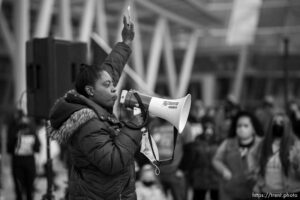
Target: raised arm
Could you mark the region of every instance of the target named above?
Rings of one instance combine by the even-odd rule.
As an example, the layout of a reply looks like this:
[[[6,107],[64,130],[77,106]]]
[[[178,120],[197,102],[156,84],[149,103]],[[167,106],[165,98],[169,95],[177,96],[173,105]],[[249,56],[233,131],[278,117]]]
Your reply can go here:
[[[114,47],[111,52],[107,57],[102,65],[102,66],[112,77],[114,81],[114,83],[116,86],[118,82],[124,68],[128,60],[131,53],[131,50],[130,46],[133,40],[134,36],[134,25],[130,20],[128,23],[126,17],[123,17],[123,29],[121,35],[122,33],[122,42],[118,42]]]
[[[229,180],[233,177],[232,176],[231,172],[224,163],[223,160],[224,160],[224,156],[227,143],[226,139],[219,147],[212,160],[212,163],[214,167],[220,174],[225,180]]]

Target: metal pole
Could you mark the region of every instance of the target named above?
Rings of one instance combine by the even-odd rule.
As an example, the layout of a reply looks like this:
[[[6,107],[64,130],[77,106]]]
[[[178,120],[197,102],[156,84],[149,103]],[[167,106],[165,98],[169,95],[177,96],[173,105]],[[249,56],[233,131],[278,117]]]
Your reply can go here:
[[[202,93],[203,101],[206,107],[207,106],[212,106],[214,104],[216,83],[216,78],[214,74],[212,74],[206,73],[208,74],[203,74],[202,81]]]
[[[174,98],[176,97],[177,79],[176,67],[173,48],[173,43],[172,45],[170,30],[169,24],[167,21],[165,29],[164,42],[164,58],[166,69],[168,81],[168,86],[170,93],[171,97]]]
[[[100,0],[96,1],[96,25],[97,29],[96,29],[98,34],[103,38],[105,42],[109,42],[107,30],[108,29],[107,24],[107,15],[105,9],[105,1],[103,0]]]
[[[54,4],[55,1],[53,0],[43,0],[41,3],[41,7],[38,16],[38,20],[36,24],[34,35],[34,37],[36,37],[40,38],[48,36],[50,28],[52,12],[53,12]]]
[[[189,42],[184,56],[179,77],[179,81],[177,93],[176,97],[179,97],[177,98],[184,96],[187,91],[190,81],[191,73],[192,75],[192,70],[194,65],[194,61],[196,54],[198,44],[199,36],[199,31],[197,30],[193,30],[195,31],[191,34]]]
[[[284,78],[284,101],[285,109],[288,109],[288,101],[289,91],[289,87],[288,78],[289,80],[288,68],[289,50],[289,38],[285,37],[283,39],[284,48],[283,57],[283,62],[282,67]]]
[[[165,29],[166,19],[161,17],[157,20],[156,24],[152,42],[148,59],[147,70],[147,75],[146,79],[150,89],[154,91],[155,89],[159,67],[162,50],[163,38]]]
[[[73,37],[71,21],[71,4],[70,0],[60,0],[60,14],[59,12],[60,18],[60,25],[61,35],[62,39],[70,40],[74,39],[71,37]]]
[[[45,134],[46,139],[46,145],[47,163],[46,162],[47,169],[46,167],[47,173],[47,189],[46,194],[43,195],[42,200],[53,200],[55,199],[52,191],[53,181],[53,176],[52,174],[53,170],[52,161],[50,153],[51,152],[50,145],[50,139],[47,132],[47,128],[46,130],[46,136]],[[45,119],[44,125],[46,128],[46,121]]]
[[[132,15],[133,20],[135,28],[135,37],[133,41],[132,47],[133,51],[133,57],[132,57],[134,65],[134,68],[137,73],[142,78],[144,78],[145,74],[144,69],[145,68],[144,66],[143,51],[141,33],[138,18],[136,8],[134,3],[130,4],[131,7],[133,12],[131,13]]]
[[[245,74],[247,65],[248,55],[248,46],[246,45],[244,46],[242,46],[241,51],[239,55],[238,65],[236,71],[236,73],[234,79],[234,83],[232,87],[232,93],[236,98],[238,102],[240,102],[241,94],[242,93],[243,81]]]
[[[9,25],[6,19],[1,10],[0,11],[0,30],[4,39],[3,41],[7,47],[8,51],[10,55],[11,60],[14,60],[15,58],[15,48],[16,44],[14,35],[11,30],[10,31]]]
[[[87,42],[89,41],[91,32],[92,32],[94,19],[95,13],[95,0],[86,0],[84,9],[81,21],[80,28],[79,36],[78,40],[83,42]]]
[[[15,1],[14,13],[15,21],[14,27],[16,39],[15,57],[13,61],[14,66],[13,70],[14,78],[14,94],[15,102],[19,102],[18,101],[22,94],[26,89],[26,41],[28,40],[29,36],[29,0],[23,0],[21,1]],[[21,105],[27,105],[27,97],[25,96],[26,97],[22,99]],[[27,108],[28,107],[24,106],[22,108],[25,113],[27,113]]]

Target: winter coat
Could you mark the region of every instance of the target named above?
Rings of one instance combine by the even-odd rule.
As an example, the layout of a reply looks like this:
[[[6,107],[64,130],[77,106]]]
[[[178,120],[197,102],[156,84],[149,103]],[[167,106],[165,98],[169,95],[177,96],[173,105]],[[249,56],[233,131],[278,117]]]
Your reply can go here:
[[[188,171],[188,177],[191,184],[194,189],[218,189],[218,176],[217,172],[212,165],[212,159],[218,147],[217,143],[207,141],[207,140],[198,138],[197,140],[190,144],[188,149],[186,153],[187,153],[187,157],[186,162],[188,166],[186,170]]]
[[[112,200],[123,199],[136,200],[135,184],[134,155],[139,148],[142,135],[140,131],[129,128],[116,119],[114,115],[102,107],[90,100],[74,91],[67,93],[64,97],[59,99],[50,112],[50,123],[48,127],[48,132],[53,140],[55,139],[62,143],[67,143],[72,163],[72,169],[70,173],[69,184],[69,200]],[[122,43],[118,43],[106,60],[103,65],[109,69],[108,71],[117,83],[117,81],[130,53],[129,47]],[[134,120],[131,124],[134,125]]]
[[[254,186],[256,181],[256,177],[257,163],[255,159],[256,158],[257,150],[261,141],[261,137],[256,137],[253,145],[249,149],[247,154],[243,158],[241,155],[237,138],[230,138],[225,140],[219,147],[213,159],[214,160],[218,161],[223,164],[219,167],[214,166],[219,173],[222,174],[224,170],[228,169],[232,174],[231,180],[221,180],[220,186],[220,190],[230,199],[234,198],[247,199],[251,196],[252,190]]]

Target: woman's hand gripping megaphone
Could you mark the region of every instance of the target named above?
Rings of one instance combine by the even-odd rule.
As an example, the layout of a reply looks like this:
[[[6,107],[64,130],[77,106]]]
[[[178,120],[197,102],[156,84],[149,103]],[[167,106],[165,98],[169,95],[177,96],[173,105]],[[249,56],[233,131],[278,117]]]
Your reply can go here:
[[[131,100],[127,98],[130,96],[126,94],[129,94],[127,90],[123,90],[121,96],[120,103],[125,106],[126,109],[132,111],[132,112],[134,116],[138,115],[142,113],[138,103],[136,103],[133,105],[130,103],[127,102]],[[135,92],[132,90],[130,90],[130,92]]]
[[[132,113],[133,117],[130,118],[129,123],[125,124],[131,128],[139,129],[144,127],[147,125],[148,117],[148,113],[144,105],[137,92],[133,90],[127,91],[128,90],[123,90],[121,94],[120,100],[120,104],[124,106],[126,110],[130,110]],[[134,123],[134,127],[131,126],[132,123]]]

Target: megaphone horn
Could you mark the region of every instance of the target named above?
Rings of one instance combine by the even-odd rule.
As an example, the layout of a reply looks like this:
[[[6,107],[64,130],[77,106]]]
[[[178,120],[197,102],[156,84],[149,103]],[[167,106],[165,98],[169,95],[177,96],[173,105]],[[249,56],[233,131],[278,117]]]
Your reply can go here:
[[[134,93],[138,93],[140,97],[143,104],[149,112],[153,115],[166,120],[176,127],[179,133],[183,133],[182,132],[186,124],[190,109],[191,105],[191,95],[189,94],[183,98],[175,99],[165,99],[156,97],[152,97],[133,90],[128,91],[126,90],[122,90],[120,100],[120,104],[122,104],[126,107],[134,108],[135,107],[139,107],[138,101],[134,95]]]

